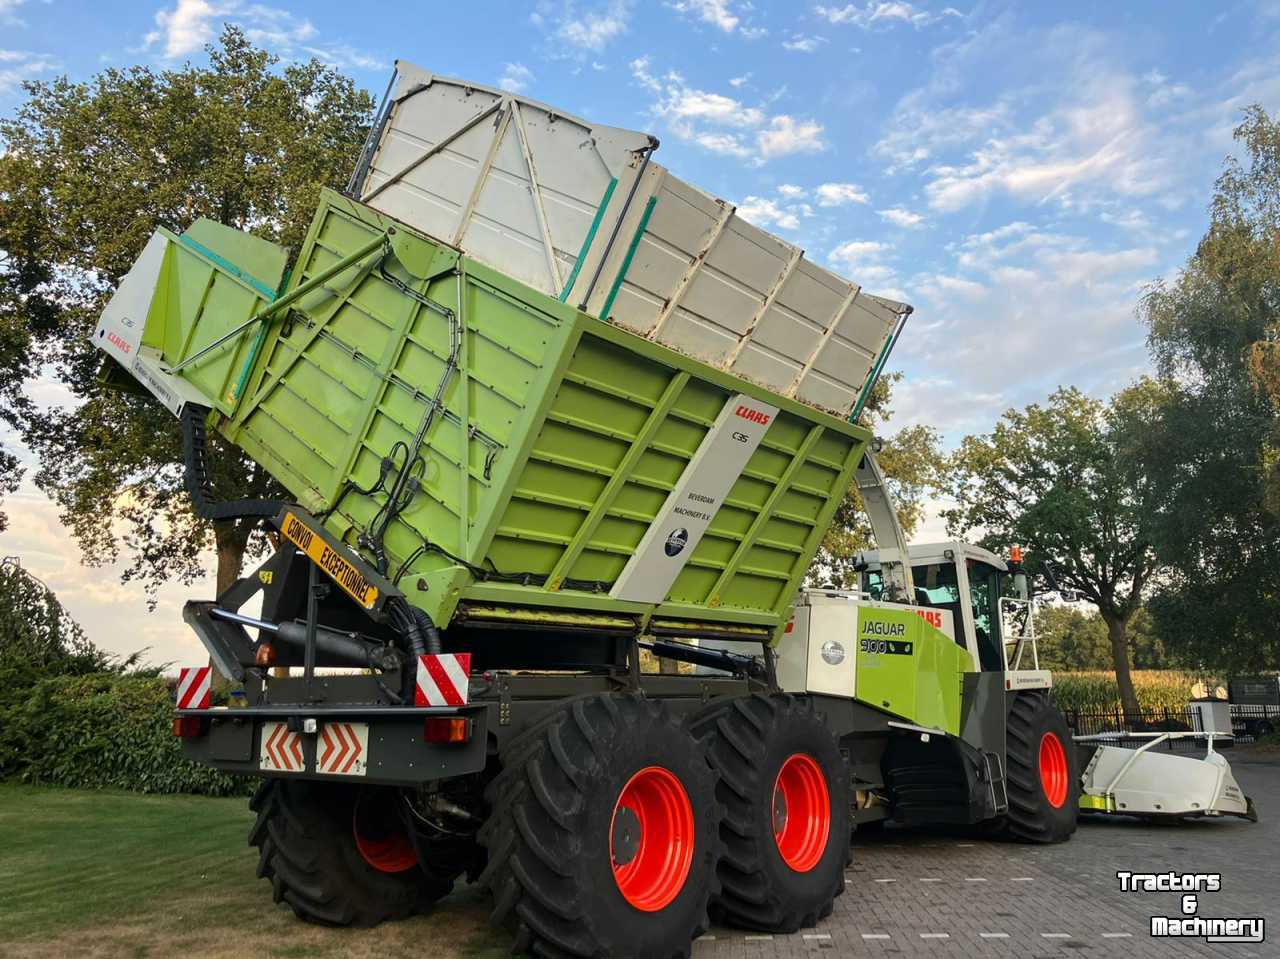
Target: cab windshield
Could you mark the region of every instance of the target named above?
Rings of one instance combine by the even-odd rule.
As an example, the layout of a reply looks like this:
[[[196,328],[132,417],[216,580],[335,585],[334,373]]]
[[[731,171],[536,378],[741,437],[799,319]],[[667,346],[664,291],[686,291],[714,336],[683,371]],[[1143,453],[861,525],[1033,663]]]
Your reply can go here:
[[[1001,574],[997,569],[984,563],[970,559],[966,560],[976,644],[979,653],[980,667],[983,671],[997,671],[1005,669],[1001,640],[999,605]],[[961,596],[955,562],[918,564],[912,567],[916,605],[947,610],[951,613],[956,632],[956,642],[963,647],[967,645],[964,634]],[[866,591],[873,600],[888,600],[880,570],[871,570],[866,573]]]

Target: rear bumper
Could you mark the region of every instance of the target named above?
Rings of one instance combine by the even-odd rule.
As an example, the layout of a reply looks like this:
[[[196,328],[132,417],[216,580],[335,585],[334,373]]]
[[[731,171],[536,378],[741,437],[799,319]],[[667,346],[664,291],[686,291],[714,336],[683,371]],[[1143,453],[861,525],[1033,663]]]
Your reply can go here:
[[[347,705],[315,706],[287,705],[176,711],[177,717],[195,717],[201,721],[201,735],[181,739],[185,758],[232,774],[376,784],[411,785],[478,772],[485,767],[488,717],[485,705],[432,708]],[[424,722],[431,717],[454,717],[466,720],[468,733],[465,743],[429,743],[424,738]]]

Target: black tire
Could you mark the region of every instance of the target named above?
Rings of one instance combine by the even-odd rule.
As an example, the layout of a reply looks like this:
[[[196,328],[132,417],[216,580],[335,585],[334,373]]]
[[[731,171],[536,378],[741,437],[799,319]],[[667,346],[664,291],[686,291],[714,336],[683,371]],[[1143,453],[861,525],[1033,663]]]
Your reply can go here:
[[[1006,745],[1007,763],[1008,812],[1003,821],[1003,830],[1009,837],[1028,842],[1053,843],[1067,841],[1076,830],[1081,786],[1078,759],[1066,720],[1045,691],[1017,692],[1008,712]],[[1066,771],[1065,794],[1050,795],[1052,776],[1041,770],[1042,742],[1055,740],[1061,749]]]
[[[452,889],[452,882],[427,877],[417,865],[394,874],[373,868],[358,850],[353,825],[358,801],[363,803],[361,786],[300,780],[264,780],[249,805],[258,814],[248,842],[259,849],[258,877],[271,880],[274,902],[285,902],[300,919],[331,926],[371,926],[387,920],[403,918],[425,909]],[[398,798],[390,790],[365,790],[363,796],[380,801]],[[404,829],[393,808],[389,814],[398,818],[387,823],[389,829]]]
[[[721,811],[715,800],[715,776],[696,744],[661,703],[634,696],[595,695],[564,705],[507,745],[501,755],[503,768],[485,792],[492,812],[478,836],[489,857],[480,881],[494,894],[493,923],[514,929],[513,952],[549,956],[688,958],[693,940],[707,930],[709,904],[718,887],[715,867],[721,853],[718,831]],[[612,856],[616,803],[634,775],[657,766],[677,778],[691,806],[694,841],[687,876],[667,904],[645,912],[627,902],[615,879]]]
[[[837,742],[809,700],[780,694],[742,697],[714,705],[693,718],[689,729],[706,747],[711,764],[721,776],[716,795],[726,810],[720,833],[727,849],[718,871],[722,888],[716,903],[715,916],[739,927],[786,934],[811,925],[831,914],[835,897],[844,891],[844,868],[850,859],[850,777]],[[826,788],[830,820],[817,861],[800,871],[789,865],[775,836],[775,806],[779,774],[788,760],[799,754],[815,763]]]

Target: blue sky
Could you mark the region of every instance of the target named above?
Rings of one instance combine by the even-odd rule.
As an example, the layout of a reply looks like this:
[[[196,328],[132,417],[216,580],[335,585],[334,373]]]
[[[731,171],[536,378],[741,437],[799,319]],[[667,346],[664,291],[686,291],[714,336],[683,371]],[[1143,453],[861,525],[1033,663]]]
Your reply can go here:
[[[658,160],[679,175],[738,204],[740,213],[806,248],[807,254],[870,289],[904,299],[917,307],[891,366],[908,374],[898,391],[895,423],[926,422],[941,428],[949,441],[990,427],[1003,408],[1031,402],[1067,382],[1105,396],[1146,369],[1144,333],[1133,312],[1144,284],[1177,271],[1203,230],[1209,193],[1244,106],[1256,102],[1280,111],[1280,2],[943,2],[767,3],[762,0],[545,0],[533,4],[385,2],[354,7],[329,1],[181,0],[136,3],[0,0],[0,114],[13,110],[25,78],[87,77],[105,67],[144,63],[159,67],[202,57],[201,47],[229,20],[284,58],[321,57],[380,95],[397,56],[437,72],[513,89],[596,121],[651,131],[663,141]],[[53,519],[23,536],[59,536]],[[31,517],[50,508],[27,487]]]

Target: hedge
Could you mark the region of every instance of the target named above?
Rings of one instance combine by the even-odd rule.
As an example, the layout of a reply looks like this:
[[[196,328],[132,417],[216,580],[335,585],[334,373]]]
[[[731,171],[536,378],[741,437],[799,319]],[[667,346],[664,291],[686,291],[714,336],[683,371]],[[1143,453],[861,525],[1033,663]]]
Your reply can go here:
[[[172,734],[173,703],[171,691],[160,678],[100,673],[80,676],[62,676],[40,680],[28,689],[25,696],[0,707],[0,777],[32,783],[82,788],[120,788],[149,793],[192,793],[216,796],[246,794],[253,781],[235,777],[184,760],[179,741]]]

